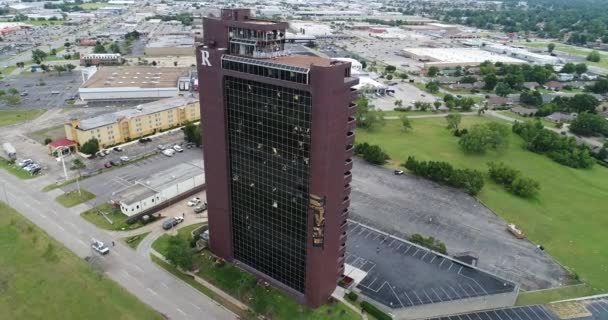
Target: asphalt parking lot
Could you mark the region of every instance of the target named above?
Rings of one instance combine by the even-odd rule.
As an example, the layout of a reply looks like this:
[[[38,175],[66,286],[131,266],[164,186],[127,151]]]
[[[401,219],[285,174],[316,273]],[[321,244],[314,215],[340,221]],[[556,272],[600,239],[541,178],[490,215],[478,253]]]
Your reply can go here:
[[[392,308],[404,308],[414,306],[476,297],[501,293],[511,292],[516,289],[514,284],[479,270],[455,260],[450,259],[426,249],[376,231],[358,223],[350,222],[348,228],[346,263],[367,272],[367,276],[357,285],[358,289],[367,296]]]
[[[432,320],[521,320],[556,320],[565,319],[559,317],[548,308],[544,306],[537,305],[535,306],[529,306],[509,308],[470,313],[431,319]],[[583,316],[568,317],[568,319],[579,320],[608,320],[608,298],[599,298],[597,299],[591,299],[574,302],[577,311],[582,311],[587,314]]]
[[[95,194],[97,197],[88,203],[92,205],[97,205],[111,200],[114,194],[138,181],[145,182],[145,179],[153,173],[165,170],[181,163],[190,163],[194,166],[199,166],[203,172],[203,156],[200,148],[186,149],[181,153],[177,153],[172,157],[168,157],[162,154],[158,154],[135,163],[117,167],[102,173],[83,180],[79,182],[81,188],[83,188]],[[63,192],[68,192],[77,188],[77,184],[71,184],[62,188]]]
[[[27,95],[21,97],[21,104],[17,107],[20,109],[49,109],[61,107],[65,107],[67,99],[72,98],[77,94],[78,88],[82,81],[81,80],[80,72],[74,71],[70,73],[66,71],[60,75],[53,73],[44,74],[40,73],[31,73],[27,70],[23,75],[16,77],[10,77],[0,81],[0,89],[7,91],[10,87],[18,90],[20,94],[27,92]],[[16,109],[1,103],[0,109]],[[41,81],[45,84],[40,86]],[[59,93],[53,94],[54,91]]]
[[[405,239],[415,233],[434,237],[445,243],[450,255],[471,252],[479,257],[478,267],[500,277],[520,284],[526,290],[554,287],[564,284],[567,280],[567,273],[552,257],[537,249],[536,245],[526,240],[519,240],[506,231],[506,222],[472,197],[461,191],[409,175],[395,176],[391,170],[368,164],[355,158],[353,173],[351,200],[351,219]]]

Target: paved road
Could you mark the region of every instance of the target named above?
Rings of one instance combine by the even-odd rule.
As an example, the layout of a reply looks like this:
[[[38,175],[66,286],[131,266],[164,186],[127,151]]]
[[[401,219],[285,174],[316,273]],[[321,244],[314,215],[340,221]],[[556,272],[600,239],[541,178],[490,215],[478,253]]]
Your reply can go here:
[[[117,241],[116,245],[108,256],[102,257],[99,264],[107,276],[121,285],[140,299],[171,319],[235,319],[236,316],[196,290],[154,264],[148,257],[142,256]],[[44,193],[37,192],[47,181],[39,180],[22,181],[12,176],[3,170],[0,170],[0,185],[5,189],[1,193],[0,200],[5,201],[80,257],[90,256],[92,253],[88,244],[91,236],[109,243],[112,234],[98,229],[81,218],[78,213],[87,208],[83,205],[69,209],[64,208],[57,203],[53,199],[59,191]]]

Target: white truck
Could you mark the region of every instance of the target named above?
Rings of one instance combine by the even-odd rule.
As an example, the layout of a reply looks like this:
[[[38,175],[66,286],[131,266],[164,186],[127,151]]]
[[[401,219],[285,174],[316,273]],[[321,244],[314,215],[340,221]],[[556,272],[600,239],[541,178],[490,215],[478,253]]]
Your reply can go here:
[[[3,148],[6,155],[10,161],[15,161],[17,157],[16,149],[8,142],[3,144]]]

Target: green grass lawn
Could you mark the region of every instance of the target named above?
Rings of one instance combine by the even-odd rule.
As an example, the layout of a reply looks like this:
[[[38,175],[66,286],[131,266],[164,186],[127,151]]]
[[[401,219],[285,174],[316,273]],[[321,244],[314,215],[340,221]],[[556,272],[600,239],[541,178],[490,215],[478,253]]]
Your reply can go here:
[[[138,248],[137,247],[150,232],[146,232],[132,237],[127,237],[120,239],[123,241],[130,247],[134,249]]]
[[[142,226],[142,224],[138,222],[130,225],[126,223],[128,217],[121,212],[119,208],[113,207],[110,203],[105,203],[81,213],[81,217],[97,226],[102,229],[119,231],[122,230],[131,230],[136,229]],[[104,212],[109,219],[114,223],[111,224],[101,215],[100,211]]]
[[[32,110],[0,110],[0,127],[3,126],[11,125],[28,121],[33,120],[37,118],[47,111],[43,109],[34,109]]]
[[[402,132],[400,121],[388,120],[385,127],[375,132],[357,130],[357,142],[366,142],[382,146],[392,158],[389,166],[394,167],[406,160],[407,156],[412,155],[421,160],[437,160],[446,161],[457,167],[465,167],[487,171],[487,161],[502,161],[519,170],[525,175],[540,182],[541,190],[537,198],[528,200],[517,197],[507,192],[501,186],[488,182],[478,197],[482,201],[495,212],[509,222],[516,222],[533,242],[542,244],[551,255],[575,272],[586,282],[599,293],[608,291],[608,254],[606,254],[606,228],[608,224],[608,169],[598,165],[586,170],[570,168],[559,164],[545,156],[533,153],[522,148],[523,140],[511,133],[509,137],[510,145],[506,151],[500,154],[493,152],[483,155],[465,155],[459,147],[456,139],[446,127],[446,120],[442,118],[412,119],[413,130],[408,133]],[[477,123],[492,121],[500,121],[478,116],[463,117],[461,127],[465,128]]]
[[[155,240],[151,247],[158,252],[166,255],[169,240],[171,236],[167,234],[165,234]],[[191,239],[191,232],[196,229],[204,225],[206,223],[198,223],[196,224],[190,225],[182,228],[178,230],[178,235],[186,238]]]
[[[36,177],[39,175],[32,175],[26,171],[16,165],[16,164],[9,162],[3,158],[0,158],[0,167],[8,172],[21,179],[31,179]]]
[[[443,112],[421,111],[382,111],[383,116],[404,116],[402,115],[409,116],[432,115],[435,114],[440,114]]]
[[[95,198],[95,194],[92,193],[82,188],[79,193],[76,189],[58,196],[55,200],[65,207],[69,208],[85,202]]]
[[[107,3],[101,2],[92,2],[88,3],[84,3],[79,6],[84,10],[96,10],[103,7],[107,6]]]
[[[592,51],[592,49],[579,47],[555,42],[553,42],[555,45],[555,51],[560,51],[569,54],[578,56],[585,57]],[[595,62],[585,61],[586,64],[602,68],[608,69],[608,55],[606,52],[597,50],[601,54],[601,59],[599,62]],[[547,45],[551,42],[522,42],[517,44],[528,47],[547,50]]]
[[[592,288],[584,284],[577,285],[547,290],[524,292],[520,293],[516,301],[516,305],[528,305],[545,304],[550,302],[563,300],[580,297],[589,296],[595,294]]]
[[[130,320],[143,319],[163,319],[160,315],[144,304],[117,284],[95,271],[87,264],[5,204],[0,202],[0,314],[2,319],[42,319],[53,320],[76,319],[101,320],[112,319]]]
[[[528,117],[524,117],[518,114],[508,110],[504,110],[502,111],[496,111],[497,113],[516,119],[523,121],[534,121],[537,119],[539,119],[543,125],[543,126],[552,128],[556,128],[556,123],[550,121],[543,118]]]
[[[215,285],[229,294],[250,306],[250,308],[258,314],[264,315],[271,319],[279,320],[283,319],[320,320],[343,320],[360,319],[359,315],[342,303],[327,304],[313,310],[299,304],[291,298],[274,288],[265,288],[258,285],[255,277],[229,263],[218,266],[212,260],[211,254],[206,249],[203,253],[195,256],[195,261],[200,270],[197,275]],[[161,254],[167,254],[169,235],[163,235],[152,244],[153,248]],[[183,228],[178,231],[178,236],[182,236],[190,240],[190,232],[201,225],[200,224]]]
[[[34,26],[44,26],[59,25],[63,25],[65,21],[61,20],[50,21],[46,20],[42,21],[36,20],[27,20],[29,21],[24,21],[25,24],[28,24]]]
[[[43,145],[45,138],[49,138],[53,140],[57,140],[65,137],[65,132],[64,125],[55,126],[46,128],[34,131],[27,133],[27,136],[37,141]]]

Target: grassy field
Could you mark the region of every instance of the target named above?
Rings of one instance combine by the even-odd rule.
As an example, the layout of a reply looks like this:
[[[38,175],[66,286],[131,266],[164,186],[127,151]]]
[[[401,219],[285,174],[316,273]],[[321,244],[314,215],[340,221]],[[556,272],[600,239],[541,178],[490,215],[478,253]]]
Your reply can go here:
[[[328,304],[314,310],[309,309],[297,303],[291,298],[271,287],[267,288],[257,285],[257,281],[254,276],[241,270],[230,263],[226,263],[220,266],[216,265],[212,260],[209,251],[205,251],[195,257],[195,262],[200,268],[198,275],[243,302],[249,305],[252,310],[271,319],[279,320],[283,319],[308,320],[344,320],[361,319],[357,314],[342,303]],[[162,254],[166,254],[168,241],[170,236],[164,235],[153,243],[153,248]],[[178,235],[190,239],[190,232],[201,225],[194,225],[183,228],[178,231]]]
[[[58,126],[50,127],[43,129],[27,133],[27,136],[43,144],[46,138],[51,138],[52,140],[56,140],[65,137],[65,132],[64,125],[60,125]]]
[[[583,48],[575,46],[569,45],[553,42],[555,45],[555,50],[563,52],[569,54],[583,57],[587,57],[587,56],[592,50],[587,48]],[[608,69],[608,54],[602,51],[597,51],[601,54],[601,59],[599,62],[595,62],[585,61],[586,64],[602,68]],[[532,48],[542,49],[547,50],[547,45],[551,42],[522,42],[517,44]]]
[[[15,164],[9,162],[3,158],[0,158],[0,167],[8,172],[21,179],[31,179],[36,177],[39,175],[32,175]]]
[[[516,301],[516,305],[529,305],[544,304],[556,301],[564,300],[573,298],[593,295],[595,292],[588,286],[584,284],[580,285],[577,285],[554,289],[537,291],[525,292],[520,293]]]
[[[99,2],[92,2],[88,3],[84,3],[79,6],[84,10],[96,10],[105,6],[107,6],[107,3]]]
[[[34,109],[32,110],[0,110],[0,127],[20,123],[27,121],[33,120],[37,118],[47,111],[43,109]]]
[[[128,217],[121,212],[119,208],[114,208],[110,203],[105,203],[81,213],[81,217],[97,226],[102,229],[119,231],[122,230],[130,230],[137,229],[143,225],[140,223],[136,223],[129,225],[126,222]],[[109,219],[114,223],[110,224],[99,212],[100,211],[104,212]]]
[[[134,249],[138,248],[137,247],[150,232],[146,232],[132,237],[127,237],[120,239],[123,241],[130,247]]]
[[[541,190],[537,198],[528,200],[517,197],[505,191],[501,186],[488,182],[479,195],[479,199],[507,221],[517,223],[533,242],[542,244],[550,254],[577,274],[599,293],[608,291],[608,255],[605,250],[608,215],[605,210],[608,206],[608,169],[599,165],[587,170],[569,168],[552,161],[548,157],[530,152],[522,148],[523,140],[511,133],[509,137],[510,145],[504,153],[491,152],[485,155],[465,155],[459,147],[456,139],[446,127],[446,120],[441,118],[412,119],[413,130],[407,134],[402,131],[399,121],[388,120],[385,127],[375,132],[357,130],[357,142],[366,142],[382,146],[391,157],[390,167],[395,167],[406,160],[407,156],[414,155],[420,160],[437,160],[446,161],[457,167],[465,167],[487,171],[487,161],[502,161],[523,172],[523,174],[540,182]],[[475,116],[463,117],[461,127],[465,128],[477,123],[493,121],[487,118]]]
[[[132,320],[139,319],[162,319],[162,317],[112,281],[107,279],[46,234],[5,204],[0,202],[0,293],[0,319],[43,319],[52,320],[75,319],[101,320],[110,319]]]
[[[64,207],[69,208],[85,202],[95,198],[95,194],[92,193],[82,188],[79,193],[77,189],[58,196],[55,200],[64,206]]]
[[[545,119],[544,118],[538,118],[524,117],[518,114],[508,110],[504,110],[502,111],[496,111],[497,113],[516,119],[523,121],[532,121],[538,119],[540,119],[541,123],[546,127],[555,128],[557,124],[553,122]]]
[[[29,21],[24,21],[25,24],[28,24],[34,26],[44,26],[59,25],[63,25],[65,21],[61,20],[50,21],[46,20],[42,21],[38,20],[27,20]]]

